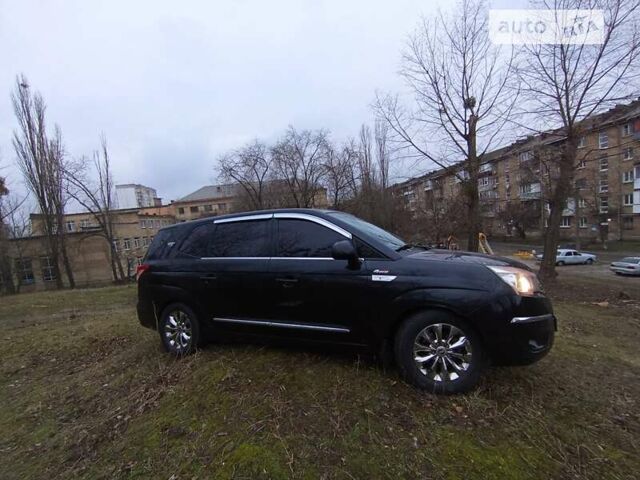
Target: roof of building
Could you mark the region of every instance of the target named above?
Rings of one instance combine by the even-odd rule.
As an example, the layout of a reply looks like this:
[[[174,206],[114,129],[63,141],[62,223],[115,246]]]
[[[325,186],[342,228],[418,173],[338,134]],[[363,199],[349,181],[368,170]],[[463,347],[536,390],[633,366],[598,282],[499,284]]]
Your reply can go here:
[[[207,185],[179,199],[175,203],[189,202],[229,197],[237,195],[238,190],[238,186],[233,184],[228,184],[226,185]]]

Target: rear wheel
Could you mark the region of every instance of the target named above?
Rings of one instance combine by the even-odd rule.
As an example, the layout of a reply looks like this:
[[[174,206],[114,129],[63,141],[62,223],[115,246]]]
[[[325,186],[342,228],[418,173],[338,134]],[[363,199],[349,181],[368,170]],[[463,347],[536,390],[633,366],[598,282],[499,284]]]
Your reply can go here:
[[[462,393],[470,390],[476,386],[485,365],[485,356],[479,335],[462,320],[446,312],[436,311],[416,313],[405,320],[396,334],[394,351],[397,364],[404,379],[415,387],[435,393],[448,394]]]
[[[565,264],[565,262],[563,261],[559,261],[555,264],[558,266],[564,266]]]
[[[159,324],[159,332],[163,346],[167,352],[177,356],[182,356],[190,354],[195,351],[200,339],[200,330],[196,314],[191,308],[184,304],[180,303],[175,303],[166,307],[163,312]]]

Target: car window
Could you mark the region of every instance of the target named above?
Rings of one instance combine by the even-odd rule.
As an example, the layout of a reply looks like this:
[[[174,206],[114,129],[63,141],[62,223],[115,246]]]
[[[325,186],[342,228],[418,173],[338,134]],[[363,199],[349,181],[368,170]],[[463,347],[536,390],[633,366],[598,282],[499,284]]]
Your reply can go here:
[[[295,219],[279,219],[278,224],[277,257],[319,257],[330,258],[333,244],[338,241],[347,239],[344,236],[326,227],[310,221]]]
[[[621,260],[619,262],[636,264],[640,263],[640,259],[633,257],[626,257]]]
[[[213,238],[209,245],[207,257],[269,257],[269,220],[258,220],[256,221],[242,221],[216,224]]]
[[[164,230],[160,230],[155,236],[148,249],[145,260],[155,260],[164,258],[168,255],[175,243],[177,228],[171,228]]]
[[[191,230],[191,231],[181,245],[180,245],[178,254],[182,256],[201,258],[202,257],[208,256],[208,247],[213,238],[213,234],[215,227],[212,221],[209,223],[200,225]]]

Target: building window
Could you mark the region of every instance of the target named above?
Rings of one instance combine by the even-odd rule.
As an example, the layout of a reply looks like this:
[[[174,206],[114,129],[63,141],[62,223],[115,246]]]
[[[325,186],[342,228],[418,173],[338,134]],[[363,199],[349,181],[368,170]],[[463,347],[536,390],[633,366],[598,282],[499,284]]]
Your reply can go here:
[[[220,203],[216,206],[218,206],[218,211],[225,211],[226,209],[226,203]]]
[[[86,219],[82,219],[80,223],[80,227],[81,229],[85,229],[89,228],[89,221]]]
[[[585,136],[581,136],[578,141],[577,146],[577,148],[582,148],[586,147],[586,138]]]
[[[600,171],[607,171],[608,169],[608,158],[606,157],[601,157],[599,161],[599,167]]]
[[[578,169],[582,169],[586,167],[586,159],[581,159],[578,163],[577,167]]]
[[[184,208],[183,207],[179,207],[178,209],[178,213],[180,214],[184,214],[185,212]]]
[[[623,172],[623,183],[630,183],[634,181],[634,174],[633,170],[629,170],[631,171]]]
[[[116,252],[118,252],[119,246],[119,239],[116,238],[112,240],[113,251]]]
[[[135,248],[139,248],[141,246],[140,237],[135,237],[133,241],[133,247]]]
[[[125,251],[131,249],[131,239],[129,238],[124,238],[123,241],[123,248]]]
[[[579,227],[582,228],[587,228],[588,226],[588,224],[587,217],[580,217],[579,222]]]
[[[208,205],[204,205],[204,211],[207,212],[212,212],[213,210],[213,205],[209,204]]]
[[[633,228],[633,217],[631,216],[624,216],[622,217],[623,223],[623,229],[626,230],[632,230]]]
[[[608,148],[609,145],[608,140],[608,136],[606,132],[600,132],[599,135],[599,147],[600,149],[604,149]]]
[[[578,207],[581,208],[586,208],[586,202],[583,198],[579,198],[581,199],[578,199]]]
[[[571,227],[571,221],[572,217],[568,216],[563,216],[561,220],[561,224],[560,227],[563,228],[567,228]]]
[[[622,126],[622,136],[625,137],[631,135],[632,131],[631,130],[631,125],[632,124],[628,123]]]
[[[149,244],[149,237],[145,236],[144,238],[143,236],[142,243],[143,241],[143,246],[147,247]]]
[[[633,193],[629,193],[631,194],[624,194],[623,197],[623,205],[626,206],[632,206],[633,204]]]
[[[190,212],[193,213],[198,213],[199,209],[199,207],[197,206],[191,206],[190,208]]]
[[[20,285],[23,285],[35,283],[35,279],[32,267],[32,262],[31,258],[24,257],[15,260],[16,272]]]
[[[605,177],[601,177],[599,181],[599,193],[607,193],[608,191],[608,179]]]
[[[623,160],[629,160],[633,159],[633,149],[632,147],[628,147],[623,150]]]
[[[600,198],[600,203],[599,212],[602,213],[608,213],[608,197],[605,196]]]
[[[67,220],[66,225],[67,232],[74,232],[75,230],[75,222],[73,221],[68,221]]]
[[[523,151],[525,152],[520,152],[518,156],[520,163],[523,163],[533,159],[533,153],[530,151]]]
[[[56,270],[55,265],[51,257],[47,256],[42,256],[44,257],[40,257],[40,261],[42,273],[43,281],[52,281],[56,280]]]
[[[575,183],[575,187],[578,189],[582,189],[586,188],[586,179],[582,178],[578,179],[576,179]]]
[[[141,221],[140,219],[139,225],[140,223],[140,228],[145,229],[146,229],[146,221],[147,220],[143,219]]]
[[[160,227],[161,223],[159,219],[155,219],[154,224],[155,229],[161,228]]]

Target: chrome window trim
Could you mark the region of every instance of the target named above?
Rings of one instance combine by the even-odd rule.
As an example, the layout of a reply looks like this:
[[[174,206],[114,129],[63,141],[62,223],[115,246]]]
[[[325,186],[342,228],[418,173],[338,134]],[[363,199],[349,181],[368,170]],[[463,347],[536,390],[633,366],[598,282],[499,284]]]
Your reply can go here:
[[[307,330],[321,331],[343,333],[350,333],[350,329],[342,327],[332,327],[314,324],[304,324],[285,322],[277,322],[265,320],[236,319],[220,317],[214,317],[213,320],[218,322],[239,324],[264,326],[278,328],[293,328]]]
[[[272,218],[281,219],[292,219],[305,220],[313,222],[323,226],[332,230],[349,239],[352,239],[352,234],[346,230],[322,218],[312,215],[301,213],[275,213]]]
[[[554,319],[554,314],[545,314],[543,315],[534,316],[518,317],[513,317],[510,323],[514,324],[527,323],[552,320]]]
[[[273,214],[257,214],[253,215],[242,216],[229,218],[216,219],[213,223],[216,224],[230,223],[243,221],[260,220],[267,220],[273,218]]]
[[[201,260],[270,260],[271,257],[200,257]]]

